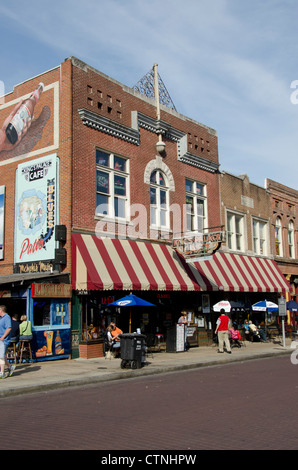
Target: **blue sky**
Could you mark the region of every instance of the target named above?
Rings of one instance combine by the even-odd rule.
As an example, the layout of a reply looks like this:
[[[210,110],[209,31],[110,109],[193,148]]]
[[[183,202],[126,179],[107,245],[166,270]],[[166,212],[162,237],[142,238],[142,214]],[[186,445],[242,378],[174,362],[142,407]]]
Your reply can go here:
[[[178,112],[215,129],[218,133],[220,169],[238,175],[246,173],[251,182],[263,186],[267,177],[297,190],[298,120],[298,73],[297,63],[298,49],[297,19],[298,15],[298,0],[84,0],[31,0],[27,2],[13,0],[0,3],[0,37],[3,44],[0,63],[0,78],[6,93],[12,90],[14,85],[59,65],[66,57],[75,56],[104,73],[128,86],[133,86],[158,62],[160,76],[169,92]]]

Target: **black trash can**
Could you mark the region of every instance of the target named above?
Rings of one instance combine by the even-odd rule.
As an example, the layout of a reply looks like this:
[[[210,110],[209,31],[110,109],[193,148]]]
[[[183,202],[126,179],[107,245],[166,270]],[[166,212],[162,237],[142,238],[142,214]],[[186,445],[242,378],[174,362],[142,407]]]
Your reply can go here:
[[[121,357],[121,368],[130,368],[134,369],[141,368],[145,361],[146,341],[145,343],[146,336],[141,334],[133,333],[127,333],[119,335],[120,339]]]

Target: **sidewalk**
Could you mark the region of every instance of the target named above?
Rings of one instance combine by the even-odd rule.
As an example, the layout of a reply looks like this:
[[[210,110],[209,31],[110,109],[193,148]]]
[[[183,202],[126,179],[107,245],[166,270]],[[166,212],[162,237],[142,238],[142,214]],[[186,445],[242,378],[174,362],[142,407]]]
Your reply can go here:
[[[285,348],[279,343],[257,343],[245,342],[246,347],[232,349],[232,354],[218,354],[215,346],[191,348],[188,352],[175,353],[157,352],[146,358],[147,363],[140,369],[120,369],[121,359],[107,359],[103,358],[91,359],[56,360],[52,361],[38,362],[31,364],[18,364],[12,377],[0,380],[0,397],[8,397],[28,393],[48,391],[64,387],[79,386],[109,381],[176,371],[243,361],[275,356],[292,353],[291,340],[287,339]]]

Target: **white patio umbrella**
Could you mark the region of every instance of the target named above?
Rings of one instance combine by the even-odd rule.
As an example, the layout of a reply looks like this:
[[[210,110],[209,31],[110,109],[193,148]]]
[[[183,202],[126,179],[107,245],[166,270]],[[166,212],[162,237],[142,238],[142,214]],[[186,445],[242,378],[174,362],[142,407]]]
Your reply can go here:
[[[216,312],[220,312],[221,309],[224,309],[226,313],[227,312],[229,313],[231,310],[231,305],[229,301],[227,300],[223,300],[213,305],[213,311]]]

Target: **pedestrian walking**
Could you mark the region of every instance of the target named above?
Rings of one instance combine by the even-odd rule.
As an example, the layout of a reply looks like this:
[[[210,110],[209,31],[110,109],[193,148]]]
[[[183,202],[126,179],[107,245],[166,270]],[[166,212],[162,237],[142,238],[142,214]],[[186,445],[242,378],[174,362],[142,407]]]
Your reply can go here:
[[[180,318],[178,320],[178,324],[183,324],[184,326],[184,351],[186,351],[188,350],[187,337],[187,327],[188,323],[187,318],[187,312],[182,310]]]
[[[5,364],[8,369],[8,376],[12,375],[15,368],[15,364],[9,364],[6,357],[6,352],[8,347],[10,343],[11,333],[11,319],[10,315],[8,315],[7,311],[6,306],[0,304],[0,378],[6,378],[5,373]]]
[[[218,351],[219,353],[223,353],[224,352],[223,348],[225,344],[225,346],[228,353],[231,354],[231,350],[229,338],[229,323],[230,319],[229,318],[226,314],[224,309],[219,310],[221,314],[219,317],[217,321],[217,325],[216,327],[215,334],[218,334],[218,339],[219,347]]]

